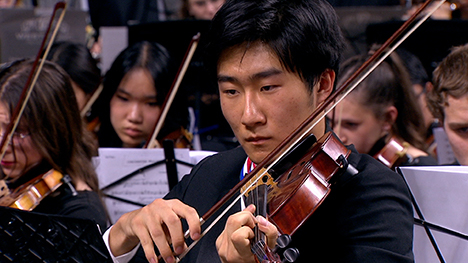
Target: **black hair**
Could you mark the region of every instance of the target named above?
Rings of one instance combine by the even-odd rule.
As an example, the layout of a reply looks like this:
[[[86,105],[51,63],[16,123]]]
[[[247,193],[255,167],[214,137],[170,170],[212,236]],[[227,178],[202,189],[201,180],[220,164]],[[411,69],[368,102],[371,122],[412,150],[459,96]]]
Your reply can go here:
[[[110,102],[124,76],[130,71],[134,69],[141,68],[148,70],[152,77],[156,90],[156,103],[160,106],[163,104],[175,76],[176,67],[167,49],[158,43],[146,41],[140,41],[128,47],[119,54],[105,75],[103,82],[103,90],[95,104],[92,111],[96,111],[101,122],[101,126],[98,133],[99,147],[122,147],[122,142],[116,133],[110,121]],[[169,111],[163,128],[158,136],[158,138],[173,130],[182,126],[186,127],[188,120],[188,113],[183,94],[179,95],[175,99]]]
[[[90,52],[85,45],[72,42],[65,41],[63,42],[58,42],[52,45],[51,49],[46,59],[56,63],[62,67],[68,74],[73,81],[83,90],[85,94],[92,94],[97,88],[101,82],[101,71],[97,64],[97,62],[92,56]]]
[[[417,56],[405,49],[401,48],[400,48],[396,50],[397,54],[399,55],[408,71],[411,81],[413,85],[418,84],[422,86],[423,87],[425,87],[426,83],[430,81],[428,74],[421,61]]]
[[[214,17],[208,38],[205,59],[205,63],[211,75],[216,75],[216,71],[218,60],[223,51],[230,47],[245,43],[251,43],[259,41],[269,46],[275,53],[285,68],[289,71],[297,74],[308,84],[311,91],[321,74],[327,69],[331,69],[337,72],[344,44],[344,40],[338,23],[336,14],[333,8],[327,1],[321,0],[312,1],[306,0],[228,0],[220,9]]]

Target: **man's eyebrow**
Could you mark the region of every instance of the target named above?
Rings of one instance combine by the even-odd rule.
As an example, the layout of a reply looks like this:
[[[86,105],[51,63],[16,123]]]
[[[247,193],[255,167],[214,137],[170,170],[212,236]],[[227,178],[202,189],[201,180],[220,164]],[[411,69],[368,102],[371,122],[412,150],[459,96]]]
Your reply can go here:
[[[284,72],[276,68],[271,68],[264,71],[259,72],[252,75],[250,77],[251,80],[257,80],[266,78],[271,76],[278,75],[283,73]],[[219,74],[217,78],[218,82],[237,82],[237,80],[236,78],[231,76]]]
[[[225,75],[218,75],[217,80],[219,82],[236,82],[236,79],[233,77]]]
[[[278,75],[283,73],[282,71],[276,68],[272,68],[252,75],[251,78],[251,79],[256,80],[266,78],[271,76]]]
[[[468,122],[454,122],[452,123],[448,123],[448,126],[452,129],[464,128],[468,127]]]

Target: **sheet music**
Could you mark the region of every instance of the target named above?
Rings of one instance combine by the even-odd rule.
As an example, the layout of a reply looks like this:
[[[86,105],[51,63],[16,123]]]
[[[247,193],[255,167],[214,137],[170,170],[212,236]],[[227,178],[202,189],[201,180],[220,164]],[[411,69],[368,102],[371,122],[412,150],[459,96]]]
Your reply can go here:
[[[429,166],[425,167],[402,167],[400,168],[407,182],[426,221],[435,224],[460,232],[466,235],[468,232],[468,166]],[[439,231],[431,230],[446,262],[468,262],[468,241]],[[415,261],[425,263],[440,262],[432,245],[423,227],[415,224],[414,231],[414,247]],[[415,211],[415,217],[418,217]]]
[[[99,157],[94,159],[101,189],[108,186],[129,174],[145,166],[164,160],[164,149],[142,149],[108,148],[99,148]],[[158,198],[162,198],[169,190],[168,182],[166,172],[166,166],[163,161],[161,164],[148,168],[120,184],[103,191],[105,193],[114,196],[146,205]],[[109,198],[105,198],[105,202],[113,224],[122,214],[140,208],[140,206],[127,203]],[[185,162],[195,164],[201,159],[200,155],[205,156],[215,153],[213,152],[204,152],[195,154],[197,158],[192,158],[189,149],[174,149],[176,159]],[[186,174],[190,173],[191,167],[177,163],[177,169],[179,180]]]

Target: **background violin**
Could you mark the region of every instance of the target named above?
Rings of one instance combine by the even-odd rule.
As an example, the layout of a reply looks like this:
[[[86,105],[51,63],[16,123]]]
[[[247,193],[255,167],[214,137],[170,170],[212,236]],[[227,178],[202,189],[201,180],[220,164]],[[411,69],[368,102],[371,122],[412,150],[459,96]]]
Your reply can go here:
[[[385,165],[393,170],[395,167],[399,166],[403,163],[407,162],[409,159],[407,152],[409,145],[407,142],[401,142],[397,137],[393,136],[385,140],[385,139],[378,141],[374,147],[380,150],[374,154],[375,150],[372,150],[368,153]]]
[[[63,175],[59,172],[55,170],[51,169],[46,174],[40,175],[36,177],[24,184],[13,190],[8,194],[0,197],[0,206],[8,206],[10,207],[28,211],[32,211],[36,207],[37,207],[42,200],[50,194],[59,188],[62,184]]]

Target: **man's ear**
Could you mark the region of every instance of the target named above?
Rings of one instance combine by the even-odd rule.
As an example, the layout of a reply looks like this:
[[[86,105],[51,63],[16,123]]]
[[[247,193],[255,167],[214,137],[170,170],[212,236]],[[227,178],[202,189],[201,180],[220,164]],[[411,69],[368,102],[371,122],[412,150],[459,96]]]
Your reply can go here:
[[[331,69],[327,69],[321,74],[317,89],[316,96],[317,101],[316,99],[317,104],[315,105],[319,105],[325,101],[328,96],[332,93],[336,76],[335,72]]]

